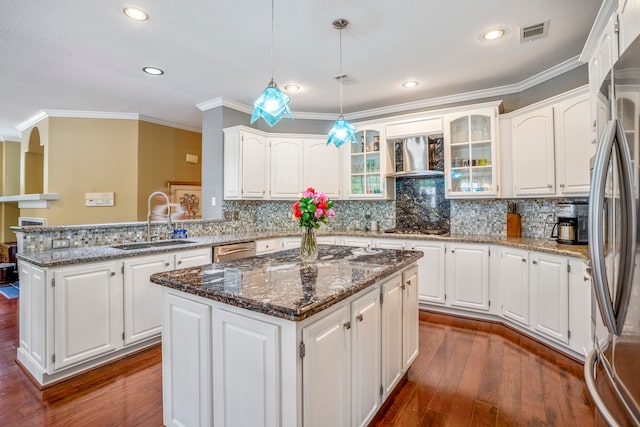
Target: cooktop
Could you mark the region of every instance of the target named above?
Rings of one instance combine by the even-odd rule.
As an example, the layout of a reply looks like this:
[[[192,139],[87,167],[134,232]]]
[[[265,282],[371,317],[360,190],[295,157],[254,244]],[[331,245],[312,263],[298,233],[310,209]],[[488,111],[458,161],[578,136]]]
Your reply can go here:
[[[390,229],[384,230],[384,233],[401,234],[405,234],[440,235],[448,234],[450,232],[445,229],[424,229],[402,228],[392,228]]]

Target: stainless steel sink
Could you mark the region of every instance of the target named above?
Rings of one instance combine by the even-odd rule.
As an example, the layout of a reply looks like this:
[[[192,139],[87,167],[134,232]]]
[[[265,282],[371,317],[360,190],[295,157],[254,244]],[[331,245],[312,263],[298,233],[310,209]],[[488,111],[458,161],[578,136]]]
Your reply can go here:
[[[124,250],[130,250],[152,248],[170,246],[177,246],[194,242],[187,240],[158,240],[160,241],[144,242],[134,243],[118,245],[111,246],[112,248]]]

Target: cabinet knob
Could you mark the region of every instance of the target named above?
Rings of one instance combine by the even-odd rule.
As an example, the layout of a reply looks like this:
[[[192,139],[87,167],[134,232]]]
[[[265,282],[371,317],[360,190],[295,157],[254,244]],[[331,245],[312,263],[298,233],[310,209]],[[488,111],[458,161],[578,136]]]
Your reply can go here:
[[[532,263],[532,264],[537,265],[538,263],[538,261],[537,260],[533,260]]]
[[[170,263],[166,262],[168,263],[165,263],[165,267],[169,267]]]
[[[351,323],[350,321],[346,321],[348,322],[344,323],[344,328],[348,330],[351,328]]]
[[[548,187],[550,190],[552,188],[552,184],[548,184],[547,188]]]
[[[116,273],[112,271],[110,274],[111,276],[115,276],[116,274]]]
[[[406,287],[405,283],[402,283],[401,286],[400,286],[403,291]]]
[[[562,188],[566,186],[563,184],[558,185]]]
[[[524,258],[522,258],[522,262],[526,262],[527,260]]]
[[[181,259],[180,261],[177,262],[178,265],[181,265],[182,263]]]
[[[452,248],[451,253],[455,253],[455,249],[454,251]]]
[[[356,321],[357,320],[361,322],[363,321],[363,316],[362,314],[358,314],[356,317]]]
[[[586,276],[584,276],[584,280],[585,282],[590,280],[590,277]]]

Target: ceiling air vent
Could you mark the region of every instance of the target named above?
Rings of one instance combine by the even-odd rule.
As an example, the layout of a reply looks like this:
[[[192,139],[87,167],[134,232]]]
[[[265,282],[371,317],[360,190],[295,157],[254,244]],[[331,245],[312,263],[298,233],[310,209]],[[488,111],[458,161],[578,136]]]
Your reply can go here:
[[[520,36],[520,43],[522,43],[544,38],[547,36],[549,21],[545,21],[545,22],[537,24],[521,27]]]
[[[343,85],[352,85],[356,83],[357,83],[357,81],[347,74],[341,74],[343,75],[338,75],[334,76],[334,79],[338,82],[339,82],[341,78],[342,80]]]

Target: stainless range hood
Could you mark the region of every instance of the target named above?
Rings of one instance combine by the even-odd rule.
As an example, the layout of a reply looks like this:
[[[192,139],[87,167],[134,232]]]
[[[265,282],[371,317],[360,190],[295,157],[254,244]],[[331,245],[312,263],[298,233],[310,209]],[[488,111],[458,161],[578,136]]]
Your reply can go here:
[[[400,143],[402,146],[402,168],[393,173],[388,174],[385,176],[394,178],[405,177],[444,176],[443,171],[439,170],[430,169],[430,164],[429,151],[429,139],[424,135],[419,137],[412,137],[403,139]],[[396,156],[401,153],[396,152]]]

